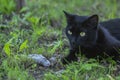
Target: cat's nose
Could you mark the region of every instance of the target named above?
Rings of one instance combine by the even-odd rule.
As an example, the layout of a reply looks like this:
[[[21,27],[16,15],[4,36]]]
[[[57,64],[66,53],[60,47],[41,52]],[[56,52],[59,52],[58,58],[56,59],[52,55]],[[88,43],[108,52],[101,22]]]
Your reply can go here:
[[[75,45],[75,42],[72,42],[72,45]]]
[[[76,39],[74,37],[71,41],[73,46],[77,45],[76,44]]]

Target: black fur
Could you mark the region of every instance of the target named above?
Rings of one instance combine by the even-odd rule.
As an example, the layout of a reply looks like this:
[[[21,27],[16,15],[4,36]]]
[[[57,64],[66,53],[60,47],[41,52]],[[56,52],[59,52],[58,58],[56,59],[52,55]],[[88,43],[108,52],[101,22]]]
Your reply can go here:
[[[94,58],[98,57],[98,56],[102,58],[109,57],[109,56],[113,58],[115,61],[119,60],[119,55],[120,41],[120,19],[115,19],[99,23],[98,15],[93,15],[89,17],[87,16],[81,16],[70,14],[64,11],[65,15],[66,15],[67,23],[66,31],[65,32],[67,37],[68,37],[70,44],[70,52],[67,56],[62,59],[62,61],[64,64],[68,62],[77,61],[77,57],[76,54],[80,53],[85,55],[88,58]],[[80,35],[81,32],[84,32],[83,36]]]

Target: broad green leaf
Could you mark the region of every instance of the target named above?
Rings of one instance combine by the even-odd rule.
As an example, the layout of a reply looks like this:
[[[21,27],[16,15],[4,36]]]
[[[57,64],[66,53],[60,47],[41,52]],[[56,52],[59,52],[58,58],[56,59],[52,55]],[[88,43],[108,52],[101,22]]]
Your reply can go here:
[[[99,67],[99,65],[95,63],[90,64],[88,63],[84,64],[81,66],[82,71],[83,70],[90,70],[94,67]]]
[[[22,51],[22,50],[27,48],[28,46],[27,47],[28,40],[26,40],[20,45],[20,49],[18,50]]]
[[[10,56],[11,55],[10,44],[11,43],[6,43],[4,46],[3,50],[4,50],[7,56]]]
[[[28,7],[23,7],[20,11],[20,12],[24,12],[28,10]]]

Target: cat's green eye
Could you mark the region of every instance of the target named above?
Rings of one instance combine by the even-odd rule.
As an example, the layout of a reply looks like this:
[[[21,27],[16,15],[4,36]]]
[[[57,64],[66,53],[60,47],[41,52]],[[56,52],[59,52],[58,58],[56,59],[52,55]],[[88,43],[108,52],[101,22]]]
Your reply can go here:
[[[72,35],[71,34],[73,33],[69,30],[68,29],[68,34]]]
[[[84,32],[80,32],[80,36],[83,37],[87,34]]]

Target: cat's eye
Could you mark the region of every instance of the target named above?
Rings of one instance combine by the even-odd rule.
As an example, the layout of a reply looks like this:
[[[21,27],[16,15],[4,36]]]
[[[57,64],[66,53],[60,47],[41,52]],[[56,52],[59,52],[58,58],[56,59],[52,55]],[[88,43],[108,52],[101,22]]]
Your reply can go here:
[[[87,34],[84,32],[80,32],[80,36],[83,37]]]
[[[68,29],[68,34],[72,35],[71,34],[73,33],[69,30]]]

